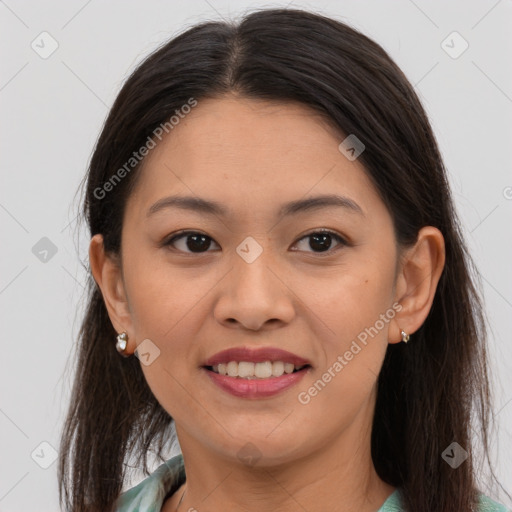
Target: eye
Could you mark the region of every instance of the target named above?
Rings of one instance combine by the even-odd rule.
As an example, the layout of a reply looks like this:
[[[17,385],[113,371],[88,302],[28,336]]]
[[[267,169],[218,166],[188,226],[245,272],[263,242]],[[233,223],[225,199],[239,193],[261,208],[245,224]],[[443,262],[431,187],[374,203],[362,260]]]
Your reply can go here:
[[[332,231],[328,230],[319,230],[310,233],[301,238],[298,243],[309,238],[309,247],[316,250],[312,252],[325,252],[330,251],[332,242],[334,240],[338,242],[342,246],[348,245],[345,239],[336,233]]]
[[[207,252],[211,245],[213,239],[202,233],[193,231],[183,231],[164,241],[163,246],[171,246],[175,247],[182,252],[198,253]],[[180,247],[175,243],[180,241],[181,247]]]
[[[171,246],[182,252],[189,253],[199,253],[210,252],[207,250],[211,247],[212,242],[217,245],[212,238],[202,233],[193,231],[183,231],[176,234],[162,243],[162,246]],[[309,238],[310,239],[309,246],[315,252],[326,252],[331,249],[332,241],[335,240],[339,245],[344,246],[349,245],[346,240],[335,232],[328,230],[317,230],[302,237],[296,244],[296,245]]]

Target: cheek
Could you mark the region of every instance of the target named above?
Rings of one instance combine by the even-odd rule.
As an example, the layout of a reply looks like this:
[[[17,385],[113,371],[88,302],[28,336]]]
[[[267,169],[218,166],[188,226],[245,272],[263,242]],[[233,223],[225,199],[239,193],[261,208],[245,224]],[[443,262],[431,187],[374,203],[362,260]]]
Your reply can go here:
[[[332,422],[342,424],[351,421],[364,404],[373,397],[376,382],[388,344],[387,334],[390,320],[394,317],[395,311],[392,307],[394,271],[394,256],[391,251],[387,254],[383,251],[380,258],[357,258],[349,265],[340,270],[336,270],[328,281],[315,285],[313,280],[309,284],[309,288],[315,298],[314,311],[328,328],[323,330],[321,353],[322,366],[317,370],[313,379],[300,389],[299,402],[306,408],[310,407],[311,418],[322,417],[322,411],[329,410]]]
[[[308,416],[312,428],[321,430],[327,428],[327,423],[334,428],[347,428],[360,411],[372,410],[376,383],[388,345],[388,334],[389,321],[394,317],[395,311],[391,306],[392,275],[381,272],[365,264],[361,273],[345,275],[337,280],[331,280],[329,287],[324,287],[322,296],[319,287],[316,291],[316,298],[323,296],[323,300],[315,303],[315,312],[327,327],[323,329],[317,353],[318,359],[321,363],[309,380],[297,390],[297,401]],[[325,411],[329,411],[329,419],[325,419]]]
[[[325,347],[328,352],[343,350],[359,335],[377,324],[378,336],[372,329],[373,337],[386,337],[389,320],[382,324],[381,315],[388,313],[388,317],[395,316],[392,306],[394,274],[394,262],[393,258],[367,259],[362,257],[352,259],[350,263],[330,270],[329,275],[323,274],[322,278],[306,277],[296,281],[301,282],[301,290],[297,293],[307,305],[311,315],[317,318],[317,324],[323,326],[320,331],[316,333],[319,338],[325,340]]]
[[[146,379],[156,398],[170,414],[181,407],[190,408],[190,397],[184,390],[183,386],[190,387],[185,383],[190,379],[191,369],[199,364],[198,358],[204,351],[204,345],[208,340],[208,334],[204,328],[211,314],[211,298],[209,291],[214,290],[225,274],[225,269],[215,269],[207,270],[199,267],[179,268],[170,265],[165,258],[155,256],[155,253],[147,255],[142,251],[133,251],[125,263],[127,293],[130,298],[130,311],[137,344],[148,338],[155,345],[158,356],[148,367],[140,363]]]
[[[213,287],[220,278],[216,274],[197,267],[181,268],[172,265],[165,256],[164,249],[150,249],[142,247],[138,250],[127,249],[126,264],[126,286],[130,304],[130,310],[137,338],[151,338],[163,344],[161,348],[165,350],[168,339],[182,339],[181,331],[186,328],[189,336],[195,333],[189,329],[195,324],[190,319],[200,311],[200,304],[208,290]]]

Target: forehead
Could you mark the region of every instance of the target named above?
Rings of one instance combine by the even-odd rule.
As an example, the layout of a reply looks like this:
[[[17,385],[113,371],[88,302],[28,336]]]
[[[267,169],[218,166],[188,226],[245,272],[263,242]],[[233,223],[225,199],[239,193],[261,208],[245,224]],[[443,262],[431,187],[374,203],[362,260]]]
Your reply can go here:
[[[281,103],[228,96],[222,98],[199,100],[198,105],[182,118],[145,159],[132,201],[141,212],[152,201],[160,199],[167,193],[179,193],[215,199],[226,204],[254,209],[317,194],[336,193],[350,196],[360,204],[374,204],[380,200],[362,165],[356,160],[351,162],[339,151],[338,146],[346,135],[332,126],[322,115],[306,106],[296,103]]]

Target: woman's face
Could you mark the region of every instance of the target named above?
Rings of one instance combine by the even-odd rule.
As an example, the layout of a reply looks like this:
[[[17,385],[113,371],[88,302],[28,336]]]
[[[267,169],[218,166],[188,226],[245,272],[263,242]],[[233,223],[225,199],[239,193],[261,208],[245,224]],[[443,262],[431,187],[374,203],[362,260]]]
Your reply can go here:
[[[345,137],[327,126],[318,115],[301,105],[272,103],[231,97],[201,101],[147,157],[140,179],[126,207],[122,236],[122,272],[130,317],[127,329],[139,347],[142,370],[156,398],[176,422],[181,444],[189,442],[226,458],[260,458],[270,466],[314,453],[345,432],[369,429],[373,413],[377,377],[390,339],[399,340],[395,283],[398,256],[391,217],[358,160],[351,161],[337,148]],[[258,379],[213,375],[207,361],[226,349],[250,349],[247,353],[221,355],[216,361],[250,364],[231,364],[225,369],[232,374],[257,371]],[[170,203],[170,197],[190,198],[219,204],[217,212]],[[300,359],[310,365],[298,372],[270,378],[266,372],[282,373],[285,363],[301,364]],[[323,196],[346,198],[338,204],[302,203]],[[192,232],[170,242],[180,230]],[[275,353],[275,349],[286,351],[296,356]]]

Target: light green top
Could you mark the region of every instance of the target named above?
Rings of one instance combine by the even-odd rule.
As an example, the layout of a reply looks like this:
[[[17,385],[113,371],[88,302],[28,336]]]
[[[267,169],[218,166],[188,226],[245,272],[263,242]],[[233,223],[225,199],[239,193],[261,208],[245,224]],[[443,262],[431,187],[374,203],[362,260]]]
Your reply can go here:
[[[159,466],[151,475],[134,487],[122,493],[117,502],[115,512],[161,512],[164,501],[176,491],[186,480],[182,455],[177,455]],[[403,512],[400,495],[398,487],[386,500],[377,512]],[[478,512],[511,512],[510,510],[480,493],[480,501]]]

